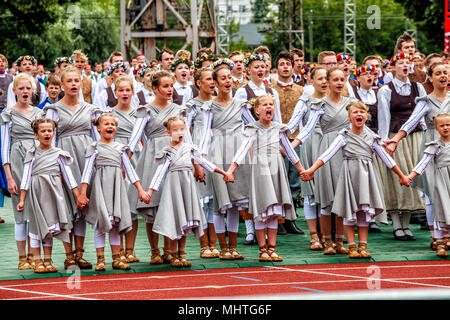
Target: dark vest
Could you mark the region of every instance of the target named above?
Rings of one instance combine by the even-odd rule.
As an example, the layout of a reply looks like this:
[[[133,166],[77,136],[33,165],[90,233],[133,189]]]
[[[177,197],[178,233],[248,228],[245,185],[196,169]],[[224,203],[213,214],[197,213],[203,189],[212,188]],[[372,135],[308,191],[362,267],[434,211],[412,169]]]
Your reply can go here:
[[[376,102],[376,103],[371,105],[367,104],[366,104],[369,108],[370,120],[367,121],[367,125],[370,129],[376,133],[378,132],[378,123],[377,116],[378,102],[378,98]],[[353,85],[352,84],[352,88],[355,96],[358,100],[362,101],[362,100],[358,92],[358,87]],[[378,89],[374,89],[375,95],[377,98],[377,93]]]
[[[110,86],[106,88],[107,96],[107,106],[109,106],[111,108],[115,107],[118,103],[118,99],[115,96],[111,86]]]
[[[411,81],[411,94],[408,96],[402,96],[398,94],[392,81],[387,84],[392,91],[391,96],[390,107],[391,117],[390,128],[390,132],[397,133],[403,124],[408,120],[414,109],[415,105],[415,98],[419,96],[418,86],[416,82]],[[421,131],[418,125],[413,132]]]
[[[139,100],[139,105],[144,105],[146,104],[145,95],[143,91],[139,91],[137,94],[137,96]]]
[[[9,86],[13,81],[13,76],[9,74],[5,74],[5,76],[0,78],[0,109],[4,109],[6,107],[7,101],[8,90]]]
[[[247,101],[252,100],[250,99],[256,98],[256,94],[254,92],[247,83],[243,88],[245,89],[247,96]],[[272,88],[265,86],[265,90],[267,94],[268,93],[272,95],[274,95]],[[258,119],[258,118],[252,107],[250,110],[252,115],[255,120]]]
[[[32,105],[36,107],[40,104],[41,90],[41,88],[40,81],[36,79],[36,93],[35,91],[32,95]]]
[[[175,89],[173,91],[173,98],[172,96],[173,103],[180,105],[182,105],[183,96],[179,95]],[[190,86],[193,93],[193,98],[194,98],[198,96],[200,91],[199,90],[193,83],[191,86]]]

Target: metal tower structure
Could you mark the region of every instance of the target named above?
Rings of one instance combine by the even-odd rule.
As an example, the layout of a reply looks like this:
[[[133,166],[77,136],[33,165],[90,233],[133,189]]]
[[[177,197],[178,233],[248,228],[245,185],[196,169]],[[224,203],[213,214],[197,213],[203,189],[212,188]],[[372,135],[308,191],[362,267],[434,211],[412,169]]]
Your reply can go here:
[[[229,16],[229,0],[224,1],[226,5],[224,11],[220,10],[220,6],[217,6],[217,10],[216,15],[217,19],[217,52],[222,55],[227,56],[230,50],[230,41],[231,43],[229,28],[230,21]]]
[[[356,0],[345,0],[344,7],[344,52],[350,55],[354,59],[356,59]]]
[[[178,39],[178,48],[174,45],[170,46],[171,49],[185,49],[190,46],[193,60],[202,45],[210,47],[215,51],[217,50],[216,41],[217,32],[215,8],[215,0],[120,0],[121,38],[121,51],[126,55],[130,50],[137,54],[144,54],[148,60],[157,57],[157,53],[170,42]]]

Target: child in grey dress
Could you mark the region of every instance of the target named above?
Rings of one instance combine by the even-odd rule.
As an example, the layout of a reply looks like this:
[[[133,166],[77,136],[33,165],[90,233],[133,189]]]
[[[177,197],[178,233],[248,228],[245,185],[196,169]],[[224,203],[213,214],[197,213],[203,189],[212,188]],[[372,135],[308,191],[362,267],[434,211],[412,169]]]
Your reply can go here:
[[[182,143],[185,135],[185,123],[182,118],[172,117],[165,122],[168,134],[172,139],[171,143],[158,153],[155,158],[159,164],[148,191],[151,196],[162,185],[160,203],[153,227],[154,231],[169,238],[170,242],[171,265],[177,267],[188,266],[192,265],[185,257],[186,232],[193,231],[196,237],[200,238],[204,233],[203,226],[206,222],[192,171],[193,167],[200,165],[210,172],[216,172],[224,175],[225,182],[232,181],[231,176],[202,157],[197,148],[188,143]],[[205,176],[199,178],[204,181]]]

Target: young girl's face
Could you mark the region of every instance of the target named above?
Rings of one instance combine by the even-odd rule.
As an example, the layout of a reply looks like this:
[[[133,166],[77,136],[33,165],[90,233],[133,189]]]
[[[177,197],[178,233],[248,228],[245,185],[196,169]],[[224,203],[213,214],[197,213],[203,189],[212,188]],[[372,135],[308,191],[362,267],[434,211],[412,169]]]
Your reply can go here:
[[[273,98],[269,97],[264,97],[259,100],[259,105],[255,110],[256,114],[258,115],[259,119],[267,122],[272,120],[274,116],[275,112],[275,102]]]
[[[40,123],[38,127],[38,131],[39,132],[35,133],[35,137],[39,140],[40,144],[45,147],[49,147],[52,143],[52,142],[54,135],[54,127],[52,123]]]
[[[27,80],[21,80],[13,90],[17,97],[17,101],[20,103],[25,104],[29,104],[32,98],[33,88],[31,83]]]
[[[374,82],[374,73],[371,71],[361,73],[358,77],[358,80],[360,84],[361,87],[366,90],[369,90],[372,86]]]
[[[208,94],[213,94],[215,89],[215,82],[212,76],[212,70],[210,71],[206,71],[202,72],[201,78],[197,83],[199,86],[200,91],[203,91],[207,93]]]
[[[162,77],[160,80],[160,85],[157,87],[153,87],[153,92],[161,97],[166,100],[170,100],[172,98],[173,92],[173,79],[170,77]]]
[[[361,128],[365,125],[368,116],[366,111],[362,109],[356,107],[352,107],[349,112],[349,120],[352,124],[353,127],[357,128]]]
[[[350,65],[349,61],[345,59],[342,59],[342,60],[338,62],[338,66],[344,73],[346,77],[349,75]]]
[[[328,88],[328,82],[327,78],[326,71],[325,69],[321,69],[316,72],[315,73],[313,81],[313,85],[316,91],[321,93],[324,94],[327,92]]]
[[[32,61],[28,60],[23,60],[20,65],[19,68],[19,69],[21,72],[25,72],[29,74],[33,74],[34,69],[34,65],[33,65]]]
[[[448,138],[450,137],[450,116],[445,116],[447,117],[442,117],[437,120],[435,126],[436,132],[437,130],[441,137]]]
[[[178,64],[174,72],[176,78],[178,83],[185,84],[187,83],[190,71],[190,69],[188,65],[184,63],[179,63],[181,64]]]
[[[185,125],[181,120],[177,120],[173,122],[172,122],[170,126],[170,129],[167,130],[168,135],[171,136],[173,142],[177,144],[182,143],[184,138],[185,132]]]
[[[447,87],[448,81],[448,76],[449,76],[447,68],[443,65],[438,65],[440,66],[435,67],[433,71],[433,73],[430,78],[430,80],[432,83],[434,88],[438,88],[442,89]]]
[[[114,117],[108,116],[104,116],[101,120],[97,127],[97,129],[99,132],[102,138],[106,140],[112,140],[116,131],[116,123]]]
[[[128,76],[127,75],[123,67],[120,67],[118,68],[113,71],[112,70],[111,76],[114,81],[120,77],[124,76]]]
[[[232,85],[232,79],[231,72],[229,69],[225,68],[224,69],[220,69],[217,73],[217,81],[215,82],[217,86],[219,91],[223,92],[228,93],[231,91]]]
[[[404,76],[408,76],[410,69],[410,63],[408,59],[400,59],[395,62],[395,64],[394,69],[397,75],[398,74]]]
[[[330,90],[333,92],[341,94],[344,88],[345,82],[346,80],[344,72],[340,70],[336,70],[330,74],[329,81]]]
[[[124,104],[129,104],[131,103],[131,99],[133,95],[133,91],[131,87],[130,83],[126,82],[127,81],[122,81],[115,90],[115,93],[118,99],[119,103]]]
[[[62,83],[62,86],[64,90],[66,95],[77,96],[80,89],[81,85],[81,81],[80,77],[77,73],[73,72],[71,72],[66,74]]]
[[[151,88],[152,86],[152,78],[153,72],[151,71],[147,71],[149,72],[146,72],[143,78],[143,82],[145,87],[147,88]]]
[[[260,60],[252,61],[249,67],[249,75],[250,77],[253,82],[260,82],[264,80],[266,68],[266,64],[265,62]]]

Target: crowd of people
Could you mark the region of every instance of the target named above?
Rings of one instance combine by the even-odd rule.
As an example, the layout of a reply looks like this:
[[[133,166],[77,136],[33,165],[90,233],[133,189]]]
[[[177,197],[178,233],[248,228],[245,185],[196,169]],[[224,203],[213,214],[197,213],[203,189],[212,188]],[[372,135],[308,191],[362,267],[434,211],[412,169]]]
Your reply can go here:
[[[245,259],[238,249],[239,221],[245,221],[245,245],[259,245],[259,261],[283,261],[277,250],[277,235],[305,233],[295,224],[302,206],[310,237],[309,249],[322,251],[326,255],[344,254],[351,258],[371,258],[368,247],[369,232],[381,232],[377,223],[387,225],[392,221],[394,240],[416,241],[409,227],[412,215],[426,217],[426,229],[430,231],[431,247],[441,257],[446,257],[450,241],[448,230],[450,223],[450,139],[449,58],[447,54],[432,53],[426,56],[415,49],[415,40],[406,32],[398,38],[392,58],[384,59],[376,54],[365,57],[359,66],[348,54],[322,50],[315,61],[305,62],[303,50],[281,51],[275,58],[265,45],[248,52],[234,51],[226,57],[217,55],[209,48],[202,48],[194,58],[189,51],[164,49],[151,61],[141,54],[127,62],[122,52],[113,52],[107,61],[92,68],[85,53],[78,49],[69,57],[56,57],[54,71],[46,71],[33,56],[22,56],[10,65],[5,55],[0,55],[0,80],[2,191],[12,199],[19,269],[33,269],[37,273],[57,272],[52,260],[53,237],[63,242],[66,256],[64,269],[74,266],[88,270],[94,266],[83,257],[87,223],[93,227],[98,271],[107,270],[104,250],[108,233],[114,269],[130,270],[130,263],[140,261],[134,250],[140,217],[144,222],[151,252],[150,264],[168,263],[175,267],[190,267],[185,248],[187,235],[191,233],[198,238],[200,258]]]

